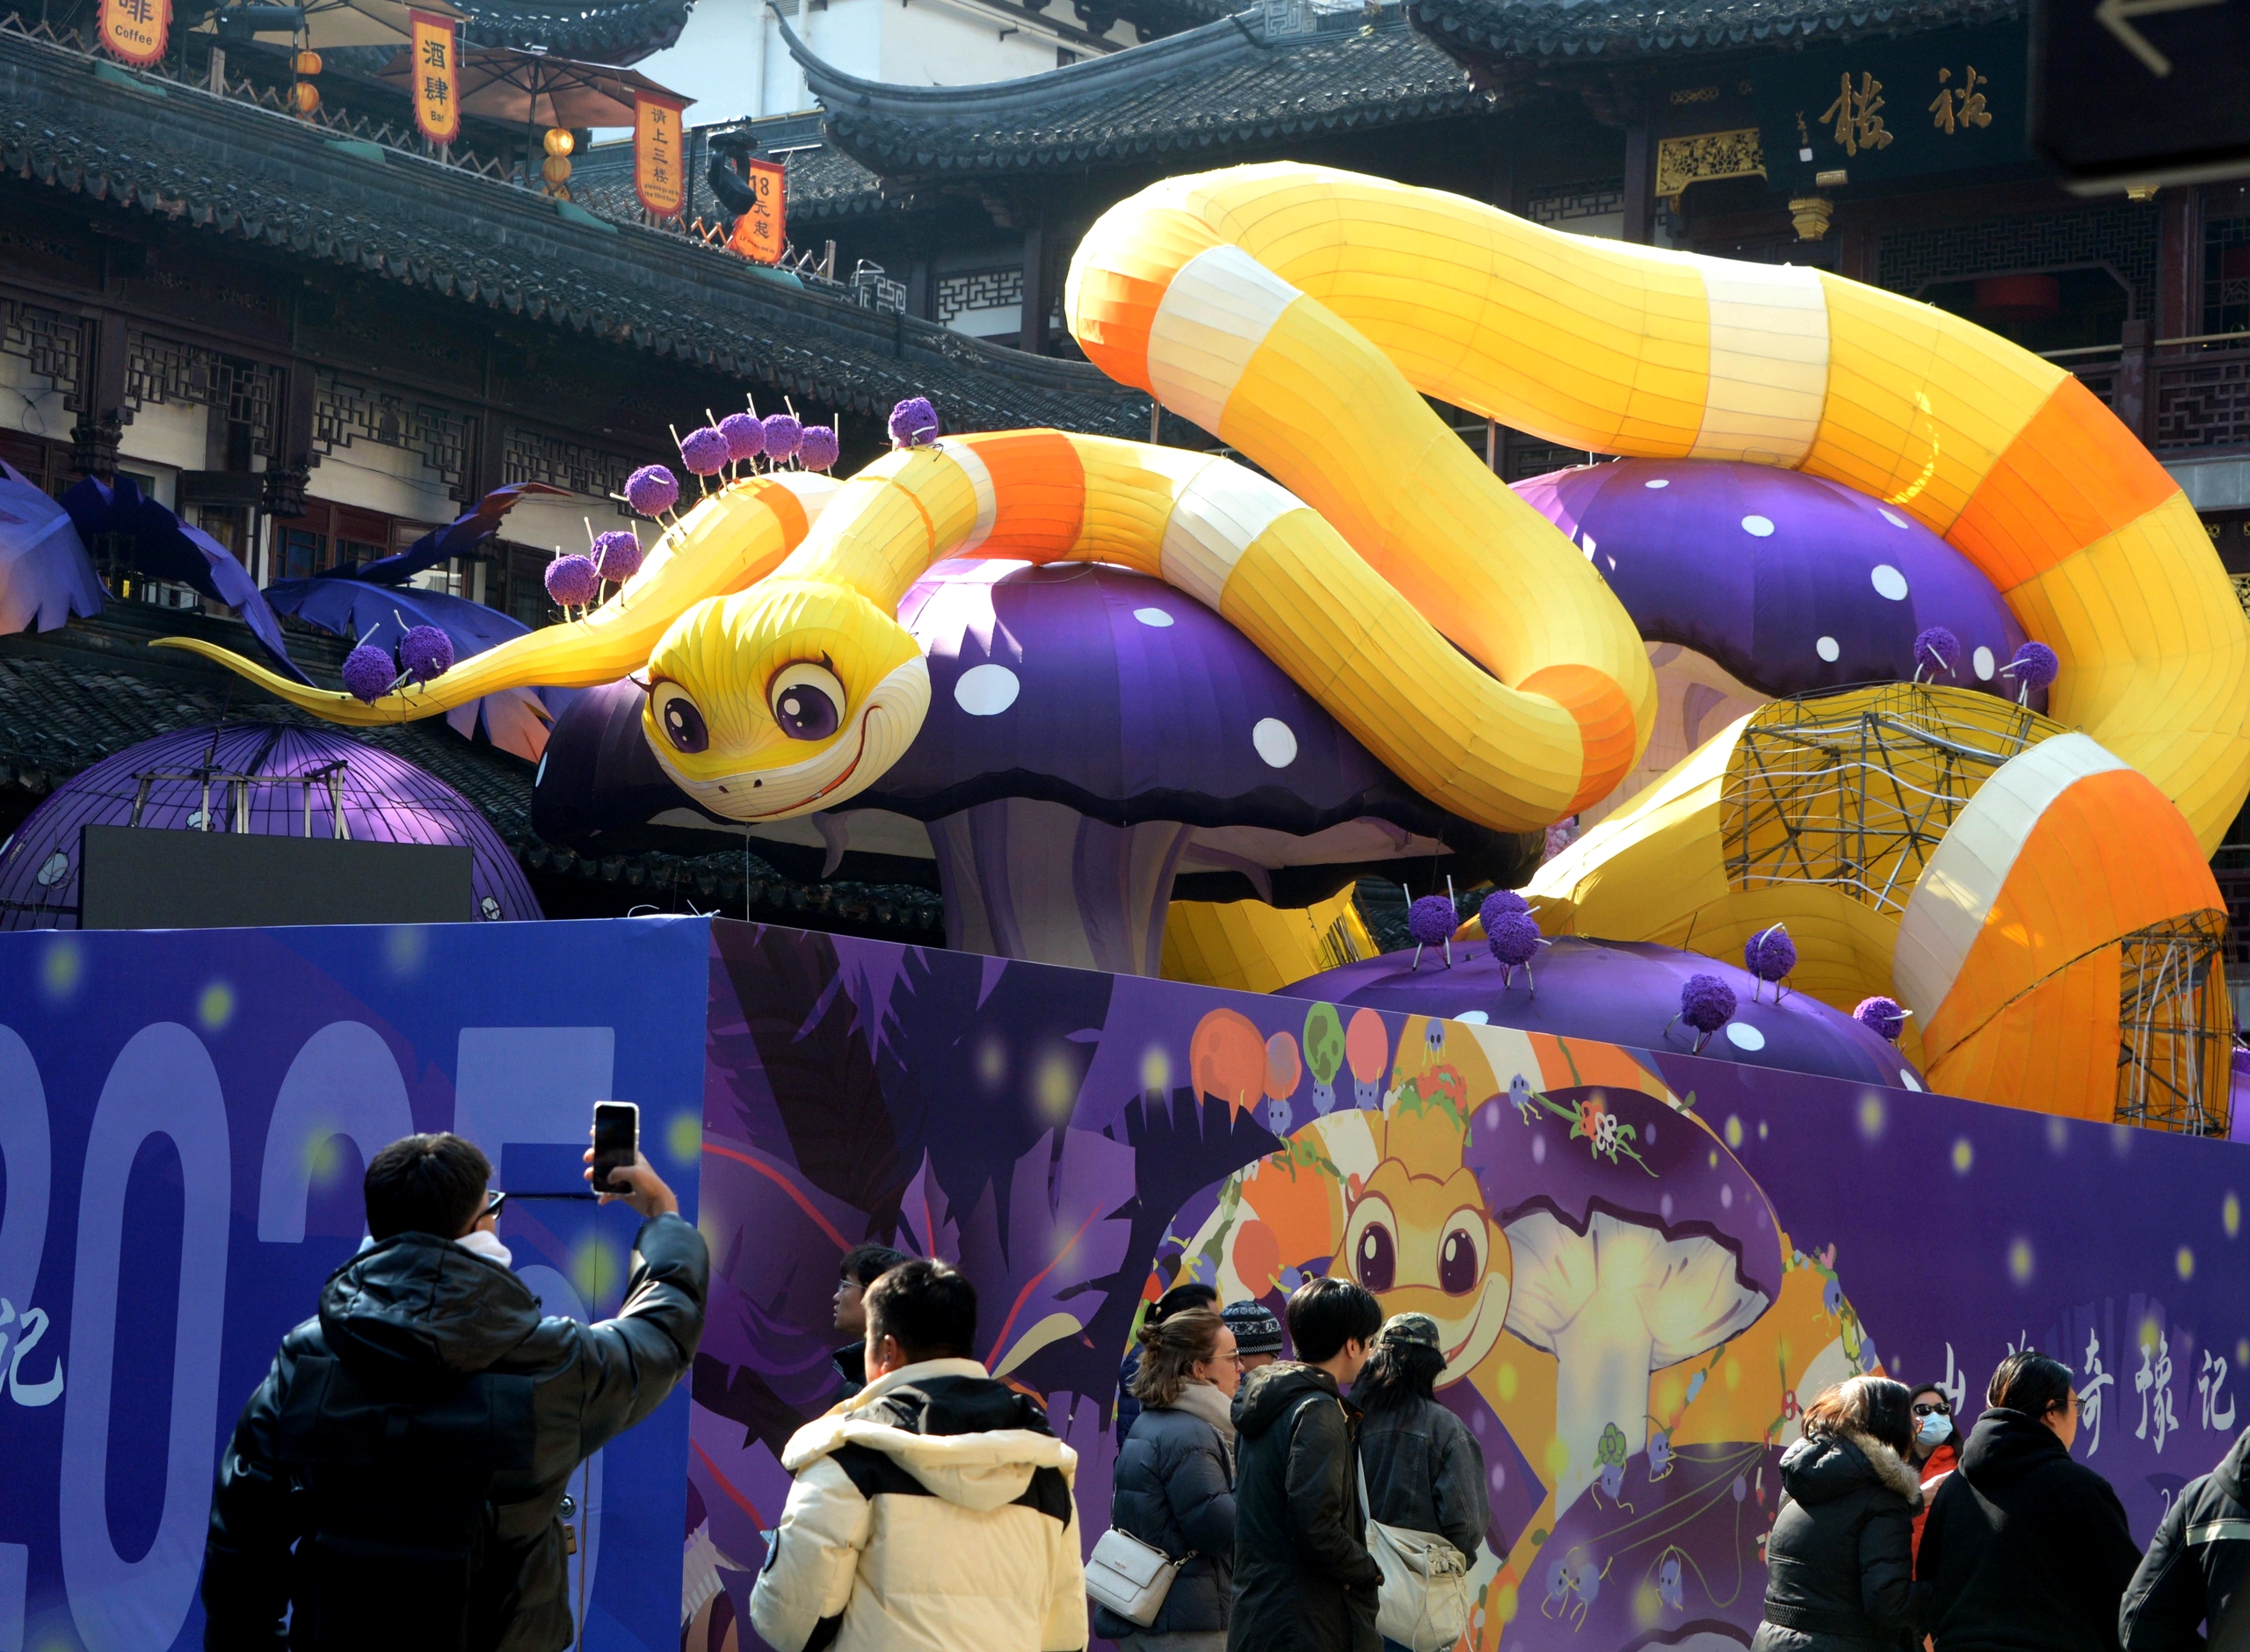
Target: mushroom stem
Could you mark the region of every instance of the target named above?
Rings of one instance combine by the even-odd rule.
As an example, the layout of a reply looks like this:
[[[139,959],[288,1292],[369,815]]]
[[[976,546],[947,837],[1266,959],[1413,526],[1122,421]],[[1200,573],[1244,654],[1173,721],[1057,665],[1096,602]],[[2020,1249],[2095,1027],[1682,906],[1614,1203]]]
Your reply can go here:
[[[1092,820],[1062,804],[1031,799],[1003,799],[928,822],[946,906],[948,947],[988,954],[1152,977],[1160,973],[1165,924],[1174,876],[1193,830],[1177,822],[1151,822],[1120,828]]]

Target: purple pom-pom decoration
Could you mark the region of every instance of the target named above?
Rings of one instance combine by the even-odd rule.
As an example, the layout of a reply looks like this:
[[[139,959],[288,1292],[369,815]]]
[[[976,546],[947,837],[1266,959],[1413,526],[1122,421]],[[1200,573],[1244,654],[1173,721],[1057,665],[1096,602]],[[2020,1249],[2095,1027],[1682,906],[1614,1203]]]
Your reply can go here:
[[[918,396],[903,400],[896,404],[889,418],[888,430],[894,446],[911,447],[930,445],[939,434],[939,418],[932,403],[927,397]]]
[[[1797,961],[1797,951],[1783,925],[1777,924],[1753,935],[1745,946],[1745,969],[1765,983],[1781,982],[1793,970]]]
[[[644,551],[635,533],[622,529],[600,533],[593,541],[591,555],[599,578],[618,583],[628,579],[639,569],[644,557]]]
[[[803,427],[800,421],[787,412],[770,416],[764,420],[763,430],[766,457],[777,463],[795,455],[802,441]]]
[[[1907,1011],[1896,999],[1880,995],[1865,998],[1857,1004],[1853,1013],[1854,1018],[1888,1041],[1896,1043],[1903,1032]]]
[[[1542,935],[1537,923],[1527,910],[1499,912],[1486,926],[1488,949],[1496,960],[1510,967],[1528,964],[1536,956]]]
[[[388,692],[397,675],[395,663],[387,652],[373,646],[363,644],[352,649],[342,665],[343,687],[356,699],[371,705]]]
[[[1496,921],[1506,914],[1528,912],[1528,902],[1513,890],[1497,889],[1484,899],[1479,908],[1478,919],[1488,938],[1493,933]]]
[[[679,485],[677,478],[669,468],[660,465],[651,465],[635,471],[628,479],[625,490],[628,502],[633,510],[642,516],[655,518],[672,508],[679,497]]]
[[[1680,996],[1680,1017],[1705,1038],[1718,1030],[1732,1018],[1738,1004],[1734,992],[1723,979],[1707,973],[1691,975],[1682,987]]]
[[[764,452],[765,443],[763,423],[757,417],[748,413],[737,413],[721,419],[716,428],[726,439],[729,460],[737,463],[755,459]]]
[[[552,600],[565,609],[590,605],[599,593],[599,579],[593,562],[588,556],[573,554],[558,558],[550,563],[544,575],[544,584]]]
[[[1410,935],[1419,946],[1439,945],[1449,939],[1460,924],[1453,901],[1445,896],[1432,895],[1414,901],[1409,909],[1408,926]]]
[[[731,459],[730,444],[724,433],[715,427],[707,426],[691,431],[679,444],[683,462],[690,471],[699,476],[710,476],[723,469]]]
[[[2035,691],[2050,685],[2059,674],[2059,660],[2055,649],[2037,641],[2030,641],[2019,647],[2006,670],[2013,676],[2019,687],[2027,691]]]
[[[455,662],[455,648],[450,637],[438,627],[425,625],[408,629],[399,647],[399,662],[403,672],[425,685],[444,674]]]
[[[811,425],[804,427],[797,457],[801,466],[809,470],[824,472],[836,463],[840,453],[840,441],[835,428],[826,425]]]
[[[1955,673],[1961,657],[1962,646],[1958,636],[1948,627],[1940,626],[1927,628],[1919,633],[1914,641],[1913,656],[1917,678],[1923,669],[1930,669],[1932,678]]]

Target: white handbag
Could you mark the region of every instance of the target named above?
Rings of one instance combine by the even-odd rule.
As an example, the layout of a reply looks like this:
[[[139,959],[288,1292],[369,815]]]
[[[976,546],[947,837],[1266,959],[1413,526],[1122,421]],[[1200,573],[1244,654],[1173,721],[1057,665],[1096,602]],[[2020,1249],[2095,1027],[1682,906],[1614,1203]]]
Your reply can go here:
[[[1165,1552],[1113,1525],[1100,1540],[1083,1567],[1086,1593],[1096,1602],[1137,1626],[1145,1628],[1154,1622],[1180,1569],[1196,1555],[1194,1551],[1176,1561]]]
[[[1387,1525],[1373,1519],[1363,1463],[1355,1458],[1362,1509],[1368,1512],[1366,1543],[1383,1576],[1378,1598],[1377,1630],[1384,1637],[1418,1652],[1448,1652],[1468,1627],[1471,1602],[1468,1576],[1469,1558],[1442,1536]]]

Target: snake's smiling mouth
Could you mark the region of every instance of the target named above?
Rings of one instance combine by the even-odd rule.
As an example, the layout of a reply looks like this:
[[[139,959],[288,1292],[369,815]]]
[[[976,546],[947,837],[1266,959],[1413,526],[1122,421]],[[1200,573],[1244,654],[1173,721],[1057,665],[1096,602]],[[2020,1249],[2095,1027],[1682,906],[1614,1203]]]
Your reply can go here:
[[[821,801],[850,779],[860,768],[867,752],[867,727],[868,721],[883,708],[879,705],[870,705],[857,721],[858,745],[849,762],[839,774],[806,798],[776,810],[757,811],[729,816],[747,822],[780,818],[802,810],[809,804]],[[733,795],[728,785],[722,783],[715,787],[721,794]],[[753,779],[752,787],[762,787],[763,779]]]

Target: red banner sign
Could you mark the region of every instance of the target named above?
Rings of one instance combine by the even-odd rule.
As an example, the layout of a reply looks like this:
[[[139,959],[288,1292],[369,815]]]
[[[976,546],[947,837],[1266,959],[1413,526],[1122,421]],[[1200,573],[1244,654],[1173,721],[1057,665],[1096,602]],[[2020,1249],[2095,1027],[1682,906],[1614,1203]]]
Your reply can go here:
[[[786,248],[786,175],[784,167],[777,163],[753,161],[749,163],[747,182],[751,194],[751,205],[737,219],[729,242],[731,249],[755,261],[769,264],[780,263]]]
[[[98,16],[98,34],[103,47],[121,62],[143,69],[157,63],[165,54],[171,15],[171,0],[101,0]]]
[[[650,214],[662,219],[680,214],[685,202],[684,102],[661,100],[645,92],[635,91],[635,187],[640,204]]]
[[[418,130],[432,143],[444,144],[453,142],[461,132],[459,103],[459,37],[454,19],[418,11],[410,11],[410,90]]]

